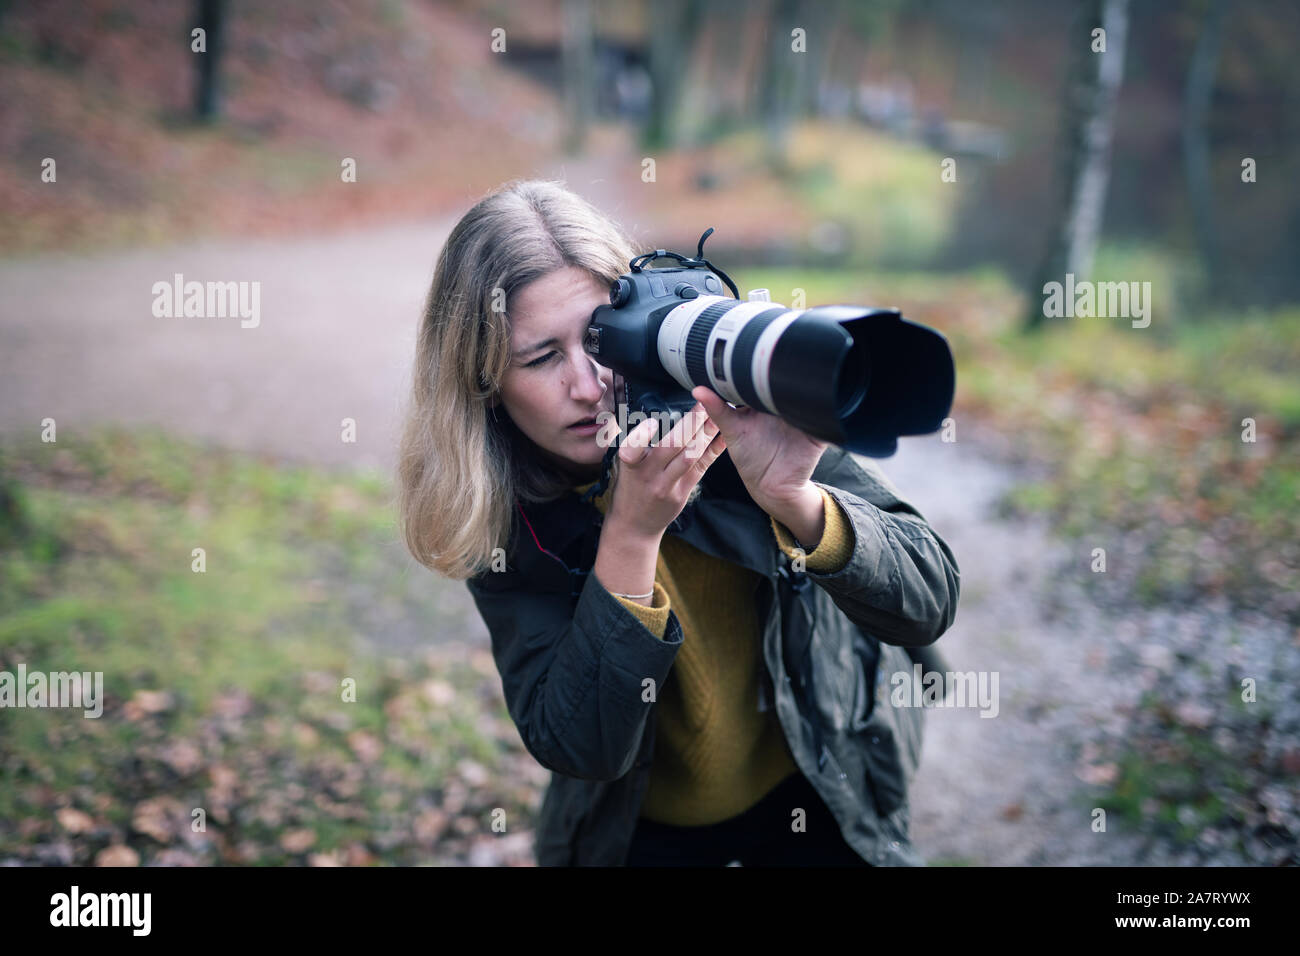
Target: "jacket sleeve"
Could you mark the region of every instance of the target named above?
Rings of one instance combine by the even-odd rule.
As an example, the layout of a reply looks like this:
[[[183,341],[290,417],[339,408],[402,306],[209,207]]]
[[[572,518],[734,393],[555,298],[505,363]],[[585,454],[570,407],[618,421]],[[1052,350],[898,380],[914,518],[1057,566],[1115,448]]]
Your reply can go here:
[[[631,599],[615,596],[621,605],[627,609],[652,633],[661,640],[665,638],[671,605],[670,597],[657,579],[653,584],[653,596],[651,605],[647,606]]]
[[[516,578],[513,573],[498,575],[488,572],[466,583],[489,632],[494,658],[502,680],[507,707],[527,750],[548,770],[579,779],[609,781],[625,776],[637,758],[652,701],[665,681],[684,637],[676,615],[669,613],[662,638],[655,634],[590,572],[572,612],[568,593],[540,593],[519,582],[508,583],[492,578]],[[647,696],[645,680],[653,679],[656,694]]]
[[[844,569],[851,556],[854,540],[850,521],[843,508],[824,487],[819,486],[823,502],[825,517],[825,525],[821,540],[811,553],[804,552],[802,546],[785,525],[769,516],[773,530],[782,551],[793,560],[802,555],[805,560],[805,569],[828,574]]]
[[[832,572],[823,571],[810,559],[806,565],[807,576],[828,592],[835,604],[857,625],[885,642],[906,647],[921,647],[935,642],[954,622],[960,587],[959,567],[950,548],[872,463],[859,461],[839,448],[826,454],[814,475],[814,483],[832,498],[843,514],[833,514],[827,501],[827,528],[842,527],[846,518],[852,542],[847,563]],[[783,525],[773,522],[782,550],[792,540]]]

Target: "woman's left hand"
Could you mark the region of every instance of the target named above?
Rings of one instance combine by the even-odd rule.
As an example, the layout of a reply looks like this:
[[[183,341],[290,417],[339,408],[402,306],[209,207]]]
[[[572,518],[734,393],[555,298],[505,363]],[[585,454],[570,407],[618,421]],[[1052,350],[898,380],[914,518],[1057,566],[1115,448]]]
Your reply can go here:
[[[734,465],[754,501],[768,514],[778,518],[807,500],[811,476],[829,442],[815,439],[776,416],[750,408],[733,408],[718,394],[706,386],[697,386],[691,393],[721,432]]]

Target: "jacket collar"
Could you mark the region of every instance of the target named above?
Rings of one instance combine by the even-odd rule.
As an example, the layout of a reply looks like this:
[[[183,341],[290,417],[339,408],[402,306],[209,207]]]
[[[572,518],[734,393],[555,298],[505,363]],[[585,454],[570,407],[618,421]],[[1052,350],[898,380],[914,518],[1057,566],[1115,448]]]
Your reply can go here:
[[[725,451],[702,478],[703,491],[695,503],[688,505],[668,529],[699,550],[771,578],[777,570],[778,547],[772,533],[768,516],[753,502]],[[564,566],[588,571],[593,562],[602,514],[592,503],[582,501],[575,490],[547,503],[521,505],[528,522],[519,519],[513,561],[522,572],[544,576],[555,575],[557,586],[567,575]],[[586,535],[585,547],[576,546]],[[548,556],[543,549],[558,557]]]

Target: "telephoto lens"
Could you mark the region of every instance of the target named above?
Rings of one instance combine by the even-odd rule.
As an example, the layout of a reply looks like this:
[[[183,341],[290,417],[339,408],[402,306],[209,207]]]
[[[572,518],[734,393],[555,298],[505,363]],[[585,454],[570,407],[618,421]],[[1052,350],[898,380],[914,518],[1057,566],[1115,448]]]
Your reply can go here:
[[[666,315],[657,335],[658,357],[665,370],[688,391],[704,384],[735,405],[751,406],[782,418],[810,434],[863,454],[886,456],[895,452],[897,436],[937,431],[949,410],[955,382],[947,343],[938,334],[903,319],[897,310],[832,305],[796,311],[764,300],[743,302],[720,296],[702,296],[678,306]]]
[[[939,429],[949,412],[955,389],[955,367],[947,340],[936,331],[905,319],[898,310],[839,304],[795,310],[769,300],[768,290],[754,290],[746,302],[739,299],[734,282],[703,257],[704,234],[697,259],[659,250],[633,259],[630,272],[612,283],[610,305],[597,307],[590,321],[584,347],[599,363],[623,375],[631,402],[648,415],[663,409],[682,411],[691,406],[690,390],[705,385],[735,406],[748,406],[781,418],[810,435],[866,456],[885,458],[895,453],[899,436],[927,434]],[[684,267],[645,269],[646,261],[667,257],[676,258]],[[722,295],[724,281],[735,297]]]

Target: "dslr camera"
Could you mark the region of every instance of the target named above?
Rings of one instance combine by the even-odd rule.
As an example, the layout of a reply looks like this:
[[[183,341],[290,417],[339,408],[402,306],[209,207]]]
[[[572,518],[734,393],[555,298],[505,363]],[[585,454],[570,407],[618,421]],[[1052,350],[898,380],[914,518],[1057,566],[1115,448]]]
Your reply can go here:
[[[779,417],[809,435],[872,458],[893,456],[899,436],[927,434],[940,428],[950,409],[956,381],[952,353],[943,334],[903,318],[899,310],[851,305],[830,305],[797,310],[769,301],[767,290],[756,290],[743,302],[733,281],[704,257],[704,242],[714,230],[710,228],[701,236],[695,258],[660,249],[637,256],[610,288],[610,304],[593,310],[583,347],[600,364],[622,375],[621,393],[614,396],[631,418],[653,418],[660,426],[654,442],[695,405],[690,390],[703,384],[735,406],[748,406]],[[676,260],[673,267],[645,268],[658,259]],[[605,455],[609,465],[621,434]]]

